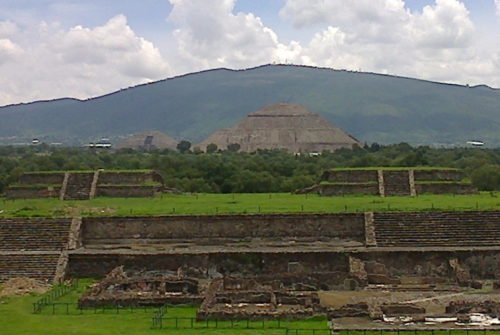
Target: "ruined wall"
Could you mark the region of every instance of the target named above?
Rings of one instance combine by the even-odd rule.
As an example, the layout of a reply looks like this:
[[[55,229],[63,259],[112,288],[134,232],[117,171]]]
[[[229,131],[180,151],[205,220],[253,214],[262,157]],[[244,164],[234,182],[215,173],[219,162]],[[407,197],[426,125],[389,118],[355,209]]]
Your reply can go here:
[[[205,278],[217,274],[232,278],[223,283],[227,289],[248,289],[259,285],[297,290],[312,290],[353,289],[366,284],[419,284],[459,283],[466,285],[475,280],[500,280],[500,250],[481,250],[479,251],[403,251],[347,252],[341,253],[333,252],[311,253],[248,253],[192,254],[128,254],[70,254],[68,272],[70,276],[83,277],[103,277],[117,266],[124,265],[125,269],[158,270],[177,271],[180,267],[186,275],[198,278]],[[363,262],[367,280],[361,280],[349,272],[349,255]]]
[[[415,181],[461,181],[464,177],[463,172],[459,170],[450,169],[428,170],[419,170],[414,170],[414,175]]]
[[[318,193],[322,196],[337,196],[355,194],[359,194],[378,195],[379,191],[377,184],[320,184],[318,188]]]
[[[224,253],[218,254],[110,254],[104,253],[96,254],[70,253],[68,275],[80,277],[103,277],[114,268],[123,265],[126,270],[163,270],[176,271],[181,267],[186,275],[202,278],[218,273],[228,276],[254,275],[261,276],[287,276],[296,277],[312,276],[316,273],[323,273],[330,278],[330,285],[341,285],[349,273],[348,257],[342,254],[334,253],[234,253]]]
[[[55,172],[53,173],[30,173],[24,174],[20,176],[18,182],[24,185],[34,185],[38,184],[49,185],[54,184],[54,185],[58,184],[62,184],[64,179],[64,172]]]
[[[344,214],[294,214],[284,215],[280,214],[258,215],[220,215],[133,217],[89,217],[83,219],[83,237],[84,243],[97,243],[120,239],[210,239],[217,238],[240,239],[262,238],[277,239],[288,237],[317,240],[336,238],[364,242],[364,215],[360,213],[348,213]]]
[[[433,194],[472,194],[479,192],[471,184],[457,183],[441,183],[443,184],[435,183],[430,183],[420,182],[414,185],[418,194],[432,193]]]
[[[101,171],[99,175],[98,185],[111,185],[140,184],[154,182],[162,182],[161,176],[155,172],[121,171],[114,171],[116,172],[108,171]]]
[[[5,190],[5,194],[6,198],[11,199],[23,199],[44,198],[58,198],[59,196],[61,187],[59,186],[54,187],[42,186],[33,186],[29,187],[10,187]]]
[[[98,186],[97,189],[96,196],[115,197],[152,197],[161,191],[159,187],[155,186],[149,186],[127,185],[121,185],[119,186]]]
[[[340,182],[341,183],[362,183],[377,182],[377,171],[375,170],[331,170],[324,172],[321,178],[322,181],[326,181],[336,183]]]
[[[461,281],[458,276],[463,276],[463,273],[457,275],[457,268],[453,266],[453,260],[457,260],[460,265],[460,270],[467,273],[469,280],[494,279],[500,279],[500,250],[487,251],[409,251],[360,253],[355,256],[365,262],[365,268],[368,275],[368,282],[372,284],[406,284],[410,283],[417,284],[456,283]]]

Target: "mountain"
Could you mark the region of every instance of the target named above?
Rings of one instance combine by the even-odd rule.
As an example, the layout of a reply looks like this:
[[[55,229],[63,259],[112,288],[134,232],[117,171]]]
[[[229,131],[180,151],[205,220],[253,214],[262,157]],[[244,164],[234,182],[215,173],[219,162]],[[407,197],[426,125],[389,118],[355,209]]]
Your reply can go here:
[[[132,134],[150,130],[162,131],[179,140],[185,139],[198,143],[217,130],[234,126],[248,114],[270,104],[285,102],[299,104],[330,121],[363,142],[393,143],[402,141],[414,144],[461,144],[472,139],[485,141],[489,145],[500,146],[500,90],[481,85],[474,87],[440,83],[371,73],[353,72],[303,66],[283,65],[267,65],[245,70],[216,69],[181,76],[130,88],[88,100],[61,99],[0,107],[0,143],[24,141],[36,137],[49,142],[84,143],[106,137],[114,141]]]

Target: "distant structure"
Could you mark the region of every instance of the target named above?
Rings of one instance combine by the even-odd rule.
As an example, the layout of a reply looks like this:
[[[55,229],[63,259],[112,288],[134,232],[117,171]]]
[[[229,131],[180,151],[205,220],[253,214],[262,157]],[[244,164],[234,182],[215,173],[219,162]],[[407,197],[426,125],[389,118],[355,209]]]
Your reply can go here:
[[[250,114],[233,128],[219,130],[198,145],[200,149],[206,151],[206,147],[213,142],[219,149],[226,150],[230,144],[238,144],[241,152],[254,152],[260,149],[280,149],[295,153],[319,153],[323,151],[333,151],[340,148],[352,148],[354,144],[361,145],[358,140],[318,115],[297,104],[280,103],[266,106],[258,111]]]
[[[126,148],[150,150],[155,149],[176,149],[177,141],[171,137],[162,132],[158,131],[148,131],[133,135],[127,138],[118,144],[115,148],[120,149]]]
[[[112,145],[109,139],[107,138],[103,138],[97,142],[92,142],[87,145],[86,146],[91,149],[111,149],[112,147]]]
[[[320,183],[311,187],[299,191],[298,193],[311,193],[316,192],[322,196],[338,196],[354,194],[359,194],[378,195],[382,197],[391,196],[416,196],[420,194],[470,194],[477,193],[477,191],[470,182],[466,180],[463,171],[451,168],[421,168],[417,167],[413,168],[396,167],[386,168],[381,167],[379,168],[334,169],[326,171],[322,175]]]
[[[473,140],[471,141],[467,141],[466,144],[467,144],[478,147],[483,146],[484,146],[485,143],[482,141],[477,140]]]

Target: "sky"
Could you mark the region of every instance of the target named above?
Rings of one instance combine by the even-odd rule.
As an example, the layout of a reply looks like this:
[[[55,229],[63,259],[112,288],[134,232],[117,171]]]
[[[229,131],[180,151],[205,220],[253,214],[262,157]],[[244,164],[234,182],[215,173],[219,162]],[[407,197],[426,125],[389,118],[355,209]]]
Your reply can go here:
[[[144,83],[202,70],[222,67],[240,69],[273,63],[298,64],[397,75],[435,81],[474,85],[483,84],[500,89],[500,0],[140,0],[0,0],[0,106],[10,104],[67,97],[85,99]]]

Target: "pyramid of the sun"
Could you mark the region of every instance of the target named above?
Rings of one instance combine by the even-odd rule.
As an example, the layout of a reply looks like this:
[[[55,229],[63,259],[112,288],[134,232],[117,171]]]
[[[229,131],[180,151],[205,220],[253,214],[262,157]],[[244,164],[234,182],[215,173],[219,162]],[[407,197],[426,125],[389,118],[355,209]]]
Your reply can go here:
[[[135,149],[143,149],[147,150],[156,149],[176,149],[177,141],[171,137],[162,132],[158,131],[147,131],[142,133],[133,135],[127,138],[121,142],[116,146],[116,149],[130,148]]]
[[[360,144],[357,139],[348,134],[325,119],[301,106],[296,104],[289,104],[281,103],[266,106],[258,111],[250,114],[243,120],[235,126],[229,129],[221,129],[210,136],[198,145],[203,151],[212,142],[219,149],[225,150],[229,144],[239,143],[241,152],[253,152],[259,149],[282,149],[294,153],[309,153],[327,151],[333,151],[340,148],[351,148],[355,144]]]

